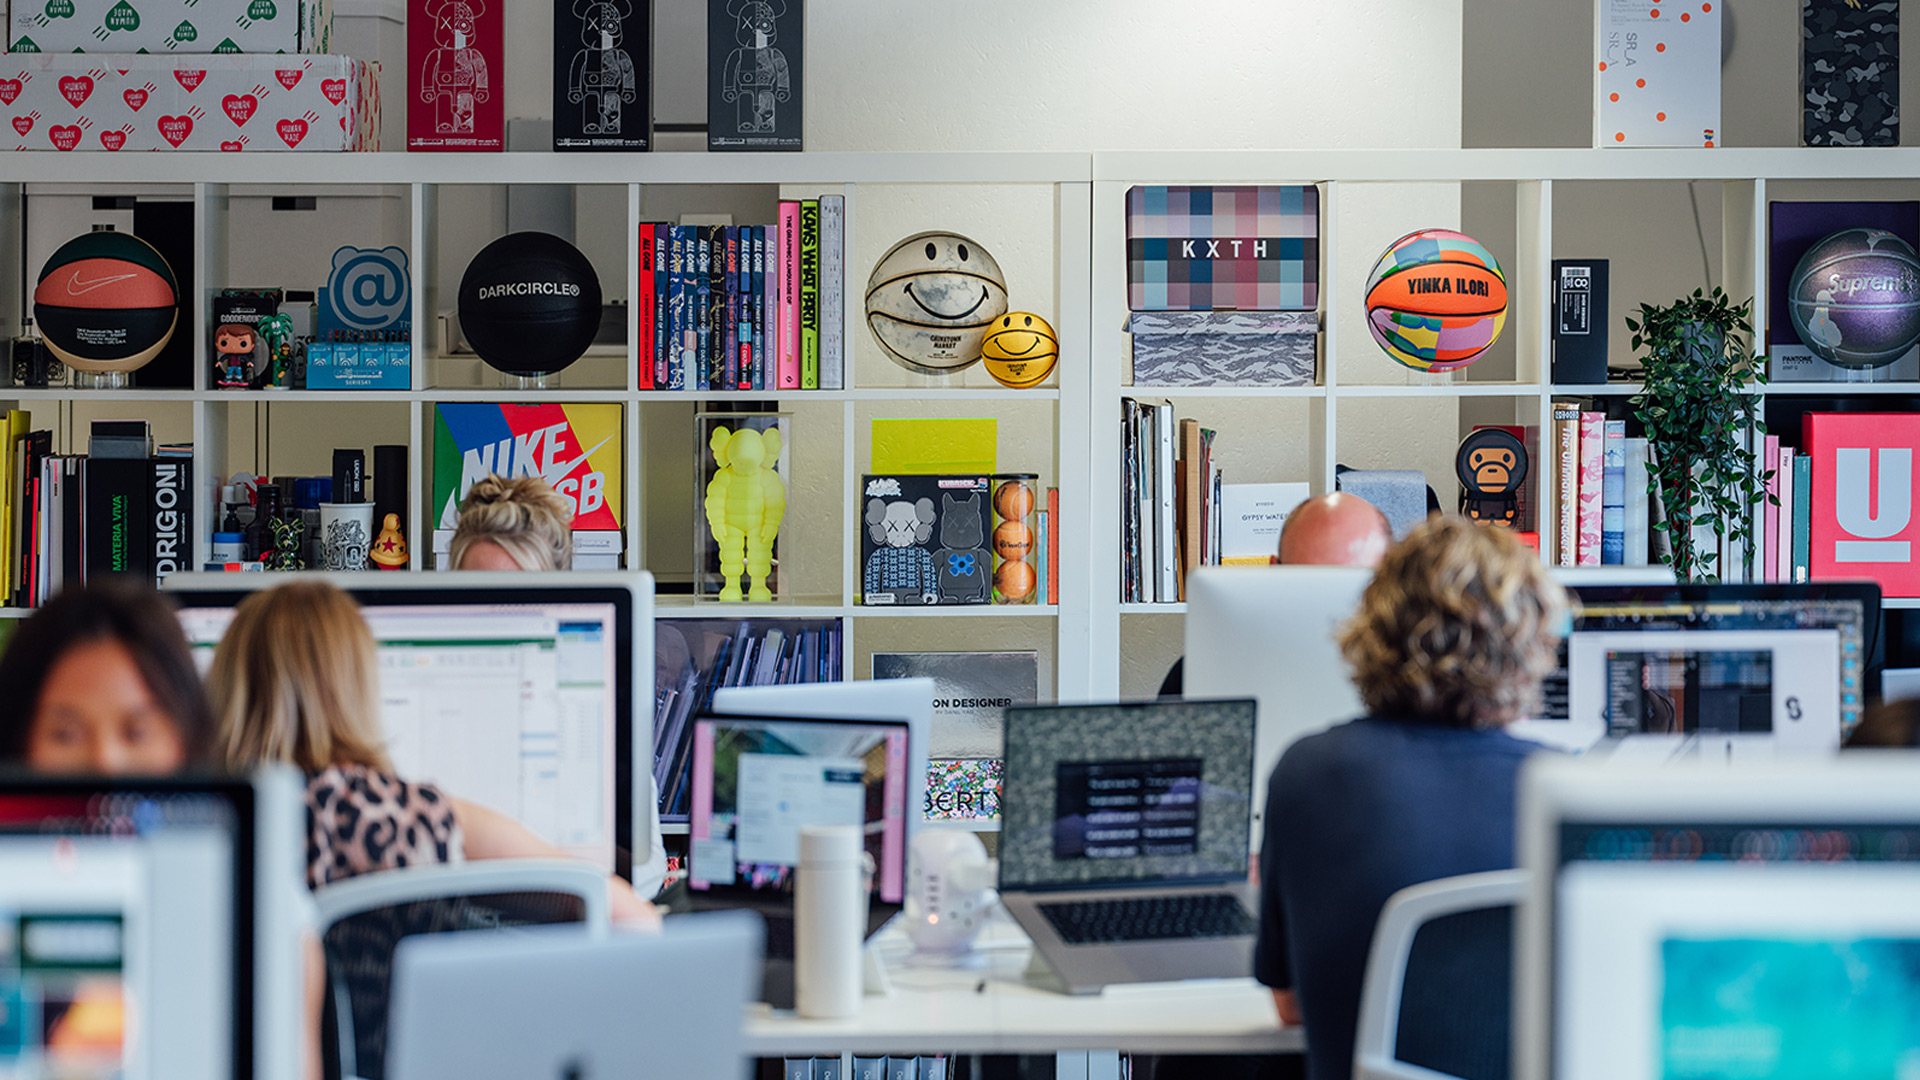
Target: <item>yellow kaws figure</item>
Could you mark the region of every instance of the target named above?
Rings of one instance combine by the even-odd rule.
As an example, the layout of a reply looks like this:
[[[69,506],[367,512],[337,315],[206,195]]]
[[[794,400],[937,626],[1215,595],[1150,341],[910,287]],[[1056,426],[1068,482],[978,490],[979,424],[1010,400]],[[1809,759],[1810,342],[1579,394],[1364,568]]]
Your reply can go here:
[[[766,582],[771,569],[773,547],[786,507],[786,494],[783,482],[770,464],[778,458],[782,442],[778,430],[757,431],[746,429],[732,431],[720,426],[711,435],[710,446],[719,470],[706,488],[705,511],[709,528],[719,547],[721,572],[727,583],[718,598],[724,601],[742,600],[742,569],[754,581],[745,599],[756,601],[774,600]]]

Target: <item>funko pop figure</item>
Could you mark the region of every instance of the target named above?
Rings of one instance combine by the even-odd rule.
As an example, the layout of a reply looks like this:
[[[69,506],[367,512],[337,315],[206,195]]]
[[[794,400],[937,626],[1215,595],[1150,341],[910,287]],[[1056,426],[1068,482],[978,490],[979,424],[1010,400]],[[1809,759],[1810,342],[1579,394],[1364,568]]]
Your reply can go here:
[[[215,330],[214,345],[216,356],[215,369],[216,385],[224,389],[248,388],[252,379],[255,353],[259,342],[257,331],[253,326],[243,323],[223,323]]]

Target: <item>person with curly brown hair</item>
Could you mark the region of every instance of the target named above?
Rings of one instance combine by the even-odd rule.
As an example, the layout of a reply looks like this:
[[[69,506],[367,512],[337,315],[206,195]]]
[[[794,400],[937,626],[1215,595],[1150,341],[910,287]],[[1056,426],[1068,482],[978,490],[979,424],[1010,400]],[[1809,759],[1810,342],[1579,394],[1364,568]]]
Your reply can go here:
[[[1543,678],[1553,669],[1569,601],[1535,556],[1506,531],[1440,516],[1421,525],[1387,553],[1339,641],[1368,715],[1296,742],[1281,758],[1270,781],[1260,862],[1261,920],[1254,975],[1273,990],[1281,1020],[1307,1026],[1308,1080],[1345,1080],[1351,1073],[1362,980],[1379,912],[1393,892],[1424,881],[1513,867],[1516,780],[1524,759],[1538,747],[1506,734],[1505,727],[1537,707]]]

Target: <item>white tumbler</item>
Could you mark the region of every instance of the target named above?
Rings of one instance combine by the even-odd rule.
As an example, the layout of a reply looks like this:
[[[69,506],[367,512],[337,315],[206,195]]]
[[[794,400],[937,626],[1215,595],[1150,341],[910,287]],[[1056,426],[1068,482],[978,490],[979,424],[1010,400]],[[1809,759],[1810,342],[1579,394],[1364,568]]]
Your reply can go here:
[[[804,826],[800,832],[800,856],[795,893],[795,981],[797,1014],[809,1018],[847,1018],[858,1014],[863,990],[863,945],[867,914],[861,829],[854,825]]]

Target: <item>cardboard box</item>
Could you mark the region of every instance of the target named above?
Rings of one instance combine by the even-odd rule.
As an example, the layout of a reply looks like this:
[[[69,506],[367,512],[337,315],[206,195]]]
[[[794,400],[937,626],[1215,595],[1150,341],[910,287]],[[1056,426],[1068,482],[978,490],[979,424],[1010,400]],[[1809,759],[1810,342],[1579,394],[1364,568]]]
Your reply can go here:
[[[333,0],[23,0],[13,6],[8,24],[9,52],[191,54],[228,53],[257,54],[325,54],[332,48]]]
[[[408,0],[407,144],[409,150],[500,151],[505,148],[504,0]]]
[[[803,148],[803,91],[805,0],[786,0],[773,4],[743,2],[739,0],[708,0],[708,150],[798,151]]]
[[[1609,261],[1604,259],[1558,259],[1551,261],[1554,314],[1552,327],[1551,379],[1554,384],[1600,384],[1607,381],[1609,317]]]
[[[1920,346],[1909,350],[1890,365],[1864,373],[1834,365],[1814,354],[1800,339],[1791,321],[1790,280],[1801,257],[1818,241],[1836,231],[1858,227],[1885,229],[1912,245],[1920,246],[1920,201],[1848,201],[1820,202],[1772,201],[1768,207],[1768,308],[1766,352],[1770,379],[1777,382],[1920,381]]]
[[[1133,311],[1312,311],[1318,307],[1319,261],[1319,191],[1312,185],[1216,186],[1141,185],[1130,189],[1127,196],[1129,305]]]
[[[344,56],[211,55],[188,57],[113,54],[10,54],[0,60],[0,137],[10,128],[15,150],[375,151],[379,149],[379,102],[376,65]]]
[[[862,604],[883,606],[989,604],[991,597],[991,478],[984,475],[868,475],[863,478],[862,497],[857,511],[861,516]]]
[[[1648,3],[1644,0],[1594,0],[1596,16],[1595,121],[1594,143],[1599,147],[1715,147],[1721,144],[1721,5]]]
[[[1242,312],[1137,312],[1131,315],[1126,328],[1132,336],[1133,385],[1145,387],[1212,386],[1309,386],[1315,384],[1319,336],[1317,312]]]
[[[557,151],[645,151],[651,147],[651,6],[649,0],[554,0],[553,149]]]
[[[1801,76],[1802,146],[1899,146],[1899,22],[1896,4],[1883,0],[1863,4],[1858,0],[1801,0]]]
[[[378,342],[346,342],[314,341],[306,346],[306,388],[312,390],[411,389],[411,343],[404,341]]]

